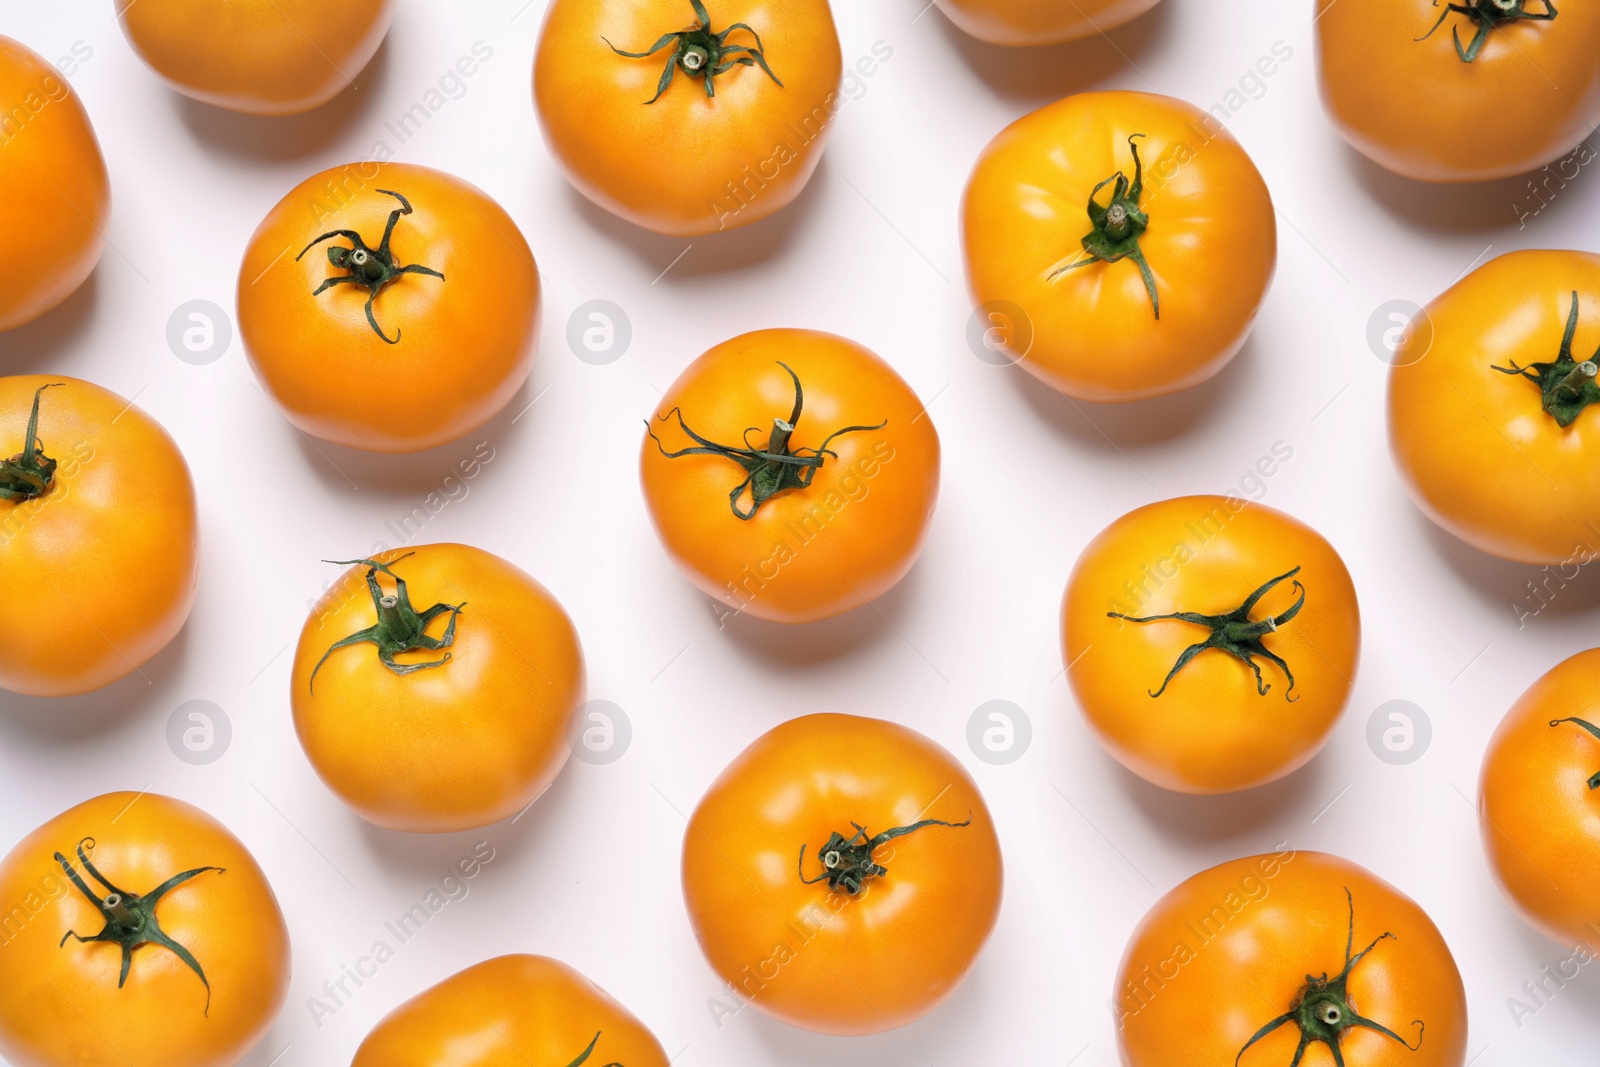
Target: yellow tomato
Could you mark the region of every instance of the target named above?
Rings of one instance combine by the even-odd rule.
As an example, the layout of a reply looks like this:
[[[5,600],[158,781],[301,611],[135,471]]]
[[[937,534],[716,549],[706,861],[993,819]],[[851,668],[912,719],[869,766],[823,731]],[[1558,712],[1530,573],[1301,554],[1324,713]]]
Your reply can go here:
[[[96,690],[138,670],[176,636],[188,617],[195,596],[198,566],[198,537],[195,493],[188,466],[174,441],[158,423],[126,399],[90,383],[62,376],[27,375],[0,379],[0,443],[0,506],[0,566],[9,610],[0,614],[0,687],[35,696],[69,696]]]
[[[1134,91],[1077,94],[1027,115],[999,134],[981,154],[966,190],[964,208],[965,255],[969,285],[979,313],[998,331],[1010,356],[1031,373],[1070,396],[1097,402],[1123,402],[1159,396],[1195,386],[1220,371],[1246,341],[1276,269],[1276,216],[1266,183],[1239,143],[1206,113],[1180,100]]]
[[[1413,321],[1398,351],[1406,361],[1392,368],[1388,392],[1388,430],[1394,459],[1415,502],[1436,524],[1482,551],[1511,560],[1541,564],[1586,562],[1600,554],[1600,411],[1589,406],[1600,399],[1592,364],[1600,347],[1600,254],[1566,251],[1518,251],[1491,260],[1438,297]]]
[[[1155,7],[1158,0],[1001,0],[936,0],[941,10],[962,30],[979,39],[994,44],[1010,46],[1044,45],[1077,40],[1105,33],[1134,19]]]
[[[1164,788],[1195,794],[1230,792],[1266,784],[1299,769],[1319,751],[1348,703],[1360,652],[1360,617],[1352,579],[1335,549],[1313,529],[1276,509],[1220,496],[1194,496],[1146,505],[1115,521],[1086,547],[1069,578],[1063,606],[1063,655],[1074,696],[1096,736],[1111,754],[1136,774]]]

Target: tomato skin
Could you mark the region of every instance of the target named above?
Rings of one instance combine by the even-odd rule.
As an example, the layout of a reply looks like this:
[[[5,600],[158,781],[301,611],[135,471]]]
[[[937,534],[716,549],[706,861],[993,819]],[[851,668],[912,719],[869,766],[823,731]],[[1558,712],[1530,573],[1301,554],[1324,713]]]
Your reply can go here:
[[[291,115],[314,109],[341,93],[372,58],[385,37],[393,14],[394,0],[363,0],[359,3],[330,4],[312,0],[232,0],[221,5],[211,0],[114,0],[118,22],[134,51],[173,89],[196,100],[235,111],[261,115]]]
[[[1319,81],[1324,105],[1335,128],[1358,151],[1385,168],[1411,179],[1442,183],[1486,181],[1526,173],[1565,156],[1593,130],[1600,107],[1600,10],[1593,5],[1559,4],[1559,18],[1553,22],[1515,21],[1496,27],[1472,64],[1460,61],[1451,32],[1460,27],[1464,44],[1470,43],[1476,28],[1466,19],[1454,15],[1426,41],[1414,41],[1438,21],[1441,11],[1431,0],[1318,0],[1316,27]]]
[[[481,189],[444,172],[410,164],[365,163],[330,169],[307,179],[280,201],[257,228],[246,251],[238,282],[239,327],[248,356],[263,386],[292,424],[312,436],[362,450],[391,453],[418,452],[459,438],[491,420],[520,389],[530,370],[538,340],[541,294],[537,265],[515,221]],[[446,279],[404,274],[380,292],[373,304],[375,320],[396,345],[379,338],[365,318],[366,287],[344,283],[313,297],[325,279],[348,274],[330,264],[325,249],[350,246],[344,238],[322,243],[294,259],[311,240],[333,229],[353,229],[375,249],[398,202],[384,188],[405,195],[415,210],[399,219],[390,245],[399,263],[427,266],[444,274]]]
[[[556,960],[532,955],[506,955],[467,968],[400,1005],[380,1021],[358,1049],[351,1067],[526,1067],[530,1064],[571,1065],[599,1034],[587,1064],[624,1064],[628,1067],[668,1067],[669,1059],[652,1033],[623,1006],[575,970]]]
[[[1596,684],[1600,679],[1600,649],[1590,649],[1564,660],[1530,687],[1509,711],[1489,744],[1482,769],[1479,799],[1481,835],[1491,868],[1512,906],[1530,925],[1569,948],[1579,944],[1600,953],[1600,910],[1593,887],[1600,881],[1600,792],[1589,789],[1588,779],[1600,770],[1600,741],[1576,724],[1551,722],[1576,717],[1600,726],[1600,704]]]
[[[1174,1064],[1231,1065],[1255,1032],[1289,1009],[1311,974],[1335,978],[1344,966],[1353,903],[1355,952],[1383,933],[1392,933],[1350,972],[1349,1007],[1415,1043],[1419,1018],[1426,1025],[1416,1052],[1371,1030],[1349,1027],[1340,1038],[1345,1063],[1362,1067],[1463,1067],[1469,1027],[1464,986],[1450,950],[1433,922],[1417,904],[1370,872],[1340,857],[1319,853],[1290,851],[1235,860],[1196,875],[1161,898],[1130,939],[1116,981],[1114,1000],[1122,1067],[1169,1067]],[[1292,1061],[1301,1033],[1292,1021],[1255,1044],[1239,1061],[1239,1067],[1282,1067]],[[1328,1045],[1318,1042],[1306,1052],[1305,1064],[1332,1064]]]
[[[1519,562],[1554,565],[1600,549],[1594,527],[1600,516],[1600,411],[1587,410],[1565,429],[1543,410],[1538,384],[1493,368],[1556,360],[1576,290],[1581,315],[1572,351],[1581,360],[1600,347],[1600,255],[1568,251],[1518,251],[1496,258],[1456,283],[1413,320],[1399,351],[1422,353],[1420,359],[1391,369],[1388,392],[1388,431],[1394,460],[1413,500],[1434,523],[1481,551]]]
[[[1074,698],[1102,746],[1129,770],[1163,788],[1195,795],[1251,789],[1291,774],[1319,752],[1348,702],[1359,660],[1360,614],[1353,582],[1338,553],[1320,534],[1292,517],[1266,506],[1218,496],[1191,496],[1146,505],[1117,520],[1088,544],[1069,578],[1062,609],[1063,656]],[[1286,680],[1277,666],[1258,658],[1269,693],[1260,695],[1251,668],[1219,648],[1202,652],[1176,674],[1161,697],[1151,698],[1186,648],[1209,637],[1207,628],[1179,620],[1139,623],[1107,617],[1113,611],[1140,617],[1183,611],[1215,616],[1237,610],[1256,588],[1296,567],[1300,572],[1265,594],[1250,617],[1257,621],[1286,612],[1297,599],[1296,580],[1306,588],[1305,605],[1295,617],[1261,639],[1264,646],[1287,661],[1295,676],[1294,701],[1286,704]]]
[[[24,324],[55,308],[86,280],[100,259],[110,212],[109,178],[99,144],[81,100],[51,63],[19,42],[0,34],[0,97],[11,109],[0,132],[0,201],[6,205],[6,254],[0,257],[0,333]],[[17,114],[29,116],[20,128],[15,124]]]
[[[41,397],[38,433],[45,453],[59,463],[52,490],[29,501],[0,500],[0,573],[6,574],[6,597],[13,610],[0,615],[0,688],[34,696],[71,696],[96,690],[134,672],[169,644],[186,622],[195,597],[198,569],[198,536],[195,491],[187,463],[170,435],[146,413],[121,397],[92,383],[58,375],[24,375],[0,378],[0,453],[9,458],[20,453],[37,389],[53,384]]]
[[[689,916],[703,951],[718,974],[759,1009],[791,1025],[830,1034],[865,1035],[903,1026],[933,1010],[961,984],[996,923],[1003,881],[1000,848],[987,807],[972,778],[946,750],[912,730],[880,720],[820,713],[788,721],[762,736],[731,763],[699,803],[684,838],[683,885]],[[887,843],[873,855],[890,873],[869,882],[859,898],[800,882],[799,848],[805,844],[808,878],[821,868],[815,854],[836,830],[848,835],[857,822],[874,834],[930,817],[961,823],[970,814],[970,827],[927,827]]]
[[[1035,111],[1003,130],[981,154],[966,188],[963,210],[966,267],[970,292],[980,310],[999,303],[1019,309],[1029,326],[1005,322],[1011,354],[1026,371],[1071,397],[1105,403],[1140,400],[1181,391],[1211,378],[1229,362],[1247,339],[1277,267],[1276,217],[1265,181],[1239,143],[1204,112],[1182,101],[1146,93],[1118,91],[1077,94]],[[1136,174],[1128,139],[1137,133],[1146,186],[1140,205],[1151,220],[1139,244],[1152,270],[1161,303],[1159,320],[1138,267],[1131,258],[1112,263],[1098,262],[1049,276],[1084,257],[1082,240],[1093,228],[1086,210],[1094,187],[1121,170],[1131,182]],[[1112,193],[1109,188],[1098,195],[1103,207]]]
[[[1066,4],[1053,0],[937,0],[938,6],[953,23],[970,35],[988,43],[1006,46],[1038,46],[1075,41],[1104,33],[1133,20],[1156,6],[1159,0],[1079,0]]]
[[[270,885],[249,850],[216,819],[187,803],[150,792],[105,794],[62,813],[28,836],[0,863],[0,899],[10,911],[0,941],[0,1052],[16,1067],[232,1067],[262,1040],[287,997],[290,969],[288,930]],[[209,1008],[204,983],[172,953],[154,944],[135,949],[125,987],[118,989],[121,954],[118,944],[59,944],[68,929],[90,938],[106,925],[106,917],[69,882],[52,853],[67,855],[87,885],[103,896],[106,890],[83,871],[74,850],[87,837],[95,840],[88,859],[113,883],[131,893],[148,895],[172,876],[206,865],[226,869],[201,874],[164,895],[154,910],[162,931],[193,954],[210,984]]]
[[[662,36],[698,24],[689,0],[552,0],[540,37],[534,68],[534,96],[547,146],[573,187],[598,206],[640,227],[668,235],[695,236],[752,224],[786,207],[804,189],[820,159],[841,101],[842,54],[828,0],[706,0],[715,31],[740,22],[755,28],[780,87],[758,66],[738,66],[715,78],[715,98],[707,98],[701,81],[677,71],[667,92],[650,105],[672,48],[642,60],[617,56],[605,41],[627,51],[646,51]],[[740,31],[728,43],[748,41]]]
[[[375,644],[362,643],[333,652],[310,681],[319,661],[335,642],[373,626],[378,614],[365,583],[366,566],[350,567],[323,596],[308,617],[297,647],[291,679],[291,701],[296,731],[310,762],[330,789],[367,821],[394,830],[436,834],[480,827],[517,814],[542,795],[567,761],[566,725],[585,694],[585,670],[581,647],[569,617],[550,593],[519,568],[490,553],[464,545],[438,544],[385,552],[373,557],[407,582],[411,604],[420,614],[436,603],[464,604],[452,646],[438,653],[419,650],[398,656],[401,664],[437,661],[448,650],[451,661],[440,667],[400,676],[382,665]],[[438,638],[446,630],[448,613],[433,621],[426,633]],[[394,578],[379,575],[381,589],[392,594]]]
[[[920,400],[891,366],[862,346],[838,336],[809,330],[773,329],[742,335],[716,346],[689,365],[664,396],[649,425],[670,452],[693,444],[669,413],[678,407],[692,430],[722,444],[739,445],[748,427],[757,427],[750,440],[763,444],[775,418],[789,418],[795,401],[794,381],[779,363],[787,364],[800,379],[805,407],[790,444],[795,448],[820,448],[828,435],[847,426],[886,426],[834,438],[827,448],[834,453],[816,473],[809,488],[786,490],[769,498],[748,521],[733,514],[728,494],[747,476],[738,464],[724,457],[703,455],[668,459],[648,432],[641,445],[641,480],[652,521],[669,555],[699,588],[736,612],[784,623],[810,622],[846,612],[884,594],[906,576],[920,552],[938,496],[941,442]]]

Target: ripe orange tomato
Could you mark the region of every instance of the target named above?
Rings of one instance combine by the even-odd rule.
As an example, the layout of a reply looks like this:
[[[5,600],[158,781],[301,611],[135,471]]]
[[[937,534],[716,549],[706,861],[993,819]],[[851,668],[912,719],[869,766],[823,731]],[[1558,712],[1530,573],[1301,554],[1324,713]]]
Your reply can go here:
[[[795,200],[814,172],[841,103],[842,54],[828,0],[552,0],[539,40],[534,69],[534,98],[549,149],[573,186],[597,205],[637,225],[664,234],[692,236],[748,225],[776,212]]]
[[[393,0],[362,0],[358,3],[325,3],[318,0],[234,0],[220,5],[212,0],[115,0],[117,17],[132,48],[172,88],[194,99],[235,111],[265,115],[297,114],[316,108],[344,90],[373,57],[385,37],[393,12]]]
[[[683,850],[683,886],[691,923],[712,967],[744,999],[790,1025],[833,1034],[871,1034],[903,1026],[935,1009],[962,983],[995,924],[1002,896],[1002,859],[992,820],[976,784],[950,753],[915,731],[875,719],[820,713],[791,720],[762,736],[734,760],[711,787],[690,819]]]
[[[122,397],[88,382],[62,376],[28,375],[0,378],[0,443],[0,507],[0,573],[5,575],[8,611],[0,615],[0,688],[35,696],[67,696],[93,691],[137,670],[172,640],[186,621],[194,600],[199,562],[195,491],[188,467],[175,442],[158,423]]]
[[[1593,558],[1600,547],[1600,412],[1588,409],[1600,396],[1592,368],[1600,343],[1600,255],[1571,251],[1518,251],[1491,260],[1438,297],[1411,324],[1398,350],[1412,360],[1391,370],[1388,393],[1388,426],[1392,455],[1415,502],[1436,524],[1482,551],[1511,560],[1544,565]]]
[[[156,793],[109,793],[72,808],[30,834],[0,863],[0,989],[0,1052],[14,1067],[127,1067],[132,1064],[168,1067],[232,1067],[259,1043],[285,1000],[291,969],[287,927],[267,878],[245,846],[217,820],[191,805]]]
[[[1355,148],[1380,165],[1405,177],[1432,182],[1473,182],[1508,177],[1534,170],[1567,154],[1593,130],[1600,107],[1600,8],[1589,4],[1556,4],[1541,0],[1458,0],[1448,4],[1427,0],[1319,0],[1316,20],[1319,77],[1324,105],[1340,134]]]
[[[1537,929],[1566,946],[1585,945],[1592,952],[1600,952],[1600,904],[1593,888],[1600,883],[1600,666],[1600,649],[1591,649],[1568,658],[1537,681],[1515,704],[1497,730],[1485,756],[1480,785],[1480,828],[1492,871],[1518,912]]]
[[[997,45],[1020,46],[1045,45],[1077,40],[1105,33],[1134,19],[1155,7],[1159,0],[1077,0],[1064,4],[1057,0],[936,0],[941,10],[963,31],[981,40]]]
[[[1122,1063],[1127,1067],[1167,1067],[1177,1064],[1259,1067],[1350,1064],[1354,1067],[1464,1067],[1468,1028],[1466,993],[1452,954],[1434,923],[1416,903],[1370,872],[1346,860],[1321,853],[1284,851],[1228,862],[1194,876],[1167,894],[1145,917],[1125,951],[1113,993]]]
[[[537,265],[515,221],[483,191],[445,172],[408,164],[364,163],[328,170],[301,183],[269,213],[250,240],[238,281],[239,328],[255,372],[290,422],[306,433],[353,448],[389,453],[418,451],[454,440],[486,423],[505,406],[527,378],[537,343],[541,298]]]
[[[445,544],[390,551],[354,563],[319,601],[302,630],[292,672],[291,704],[297,733],[311,763],[330,789],[368,821],[395,830],[436,833],[480,827],[516,814],[535,801],[558,775],[569,754],[565,728],[584,694],[585,670],[579,641],[570,619],[550,593],[520,569],[492,554],[463,545]]]
[[[13,39],[0,35],[0,98],[6,109],[0,127],[0,201],[6,205],[5,255],[0,256],[0,332],[25,324],[54,308],[82,284],[100,259],[110,212],[109,178],[99,144],[84,107],[65,79],[42,57]]]
[[[1063,649],[1070,685],[1087,722],[1108,751],[1134,773],[1164,788],[1194,794],[1222,793],[1264,785],[1296,770],[1318,753],[1348,702],[1359,659],[1360,619],[1354,584],[1337,551],[1319,533],[1283,512],[1234,498],[1194,495],[1144,506],[1118,519],[1087,546],[1069,578],[1063,605]]]
[[[1117,91],[1075,95],[1033,112],[1002,131],[981,154],[967,186],[963,211],[967,277],[979,314],[1002,334],[1006,350],[1028,371],[1069,396],[1097,402],[1124,402],[1164,395],[1195,386],[1221,371],[1246,341],[1276,269],[1276,215],[1264,180],[1242,147],[1206,113],[1183,101],[1145,93]]]
[[[381,1020],[359,1047],[351,1067],[524,1067],[549,1064],[555,1067],[667,1067],[669,1059],[652,1033],[622,1005],[575,970],[556,960],[532,955],[506,955],[472,966],[405,1002]]]
[[[867,349],[840,337],[811,330],[775,329],[746,334],[714,347],[690,365],[668,391],[648,426],[641,453],[641,477],[648,510],[668,553],[698,587],[739,614],[786,623],[815,621],[861,606],[895,586],[916,561],[938,496],[940,440],[920,401],[894,369]]]

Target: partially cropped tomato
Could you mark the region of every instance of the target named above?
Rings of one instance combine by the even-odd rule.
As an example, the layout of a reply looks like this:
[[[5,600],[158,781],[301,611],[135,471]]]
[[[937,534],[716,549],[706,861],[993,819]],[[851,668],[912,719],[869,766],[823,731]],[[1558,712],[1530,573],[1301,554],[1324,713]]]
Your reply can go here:
[[[841,105],[842,54],[828,0],[552,0],[540,37],[534,67],[534,95],[548,147],[574,187],[597,205],[636,225],[665,234],[691,236],[726,230],[766,218],[794,201],[816,168]]]
[[[352,565],[319,601],[302,630],[293,665],[291,701],[296,731],[311,763],[330,789],[368,821],[392,829],[417,832],[446,832],[485,826],[524,810],[550,785],[570,755],[565,730],[584,693],[585,671],[581,648],[570,618],[546,589],[521,570],[491,553],[455,543],[382,553]]]
[[[962,30],[979,39],[994,44],[1010,46],[1044,45],[1078,40],[1105,33],[1134,19],[1155,7],[1158,0],[963,0],[936,0],[941,10]]]
[[[936,502],[940,475],[940,440],[920,401],[894,369],[870,351],[844,338],[814,331],[775,329],[746,334],[719,345],[692,362],[664,396],[642,442],[641,475],[649,513],[668,552],[694,584],[736,613],[786,623],[814,622],[862,606],[896,585],[916,561]]]
[[[289,933],[273,892],[252,854],[227,828],[199,808],[158,794],[123,792],[103,795],[62,813],[22,840],[0,864],[0,899],[9,910],[0,935],[0,1052],[15,1067],[232,1067],[260,1042],[287,997],[290,972]]]
[[[110,212],[109,178],[99,144],[84,107],[65,79],[42,57],[15,40],[0,35],[0,185],[0,202],[5,205],[4,254],[0,256],[0,332],[28,323],[58,305],[84,282],[100,259]]]
[[[1388,383],[1388,425],[1391,449],[1407,488],[1425,514],[1448,532],[1489,554],[1529,563],[1587,562],[1600,552],[1600,410],[1590,410],[1600,398],[1594,363],[1600,350],[1600,255],[1573,251],[1519,251],[1493,259],[1440,295],[1408,327]]]
[[[129,42],[145,62],[175,90],[203,102],[241,112],[265,115],[297,114],[322,105],[344,90],[373,57],[387,32],[393,12],[394,0],[359,0],[347,4],[315,0],[114,0],[117,17]]]
[[[1262,176],[1238,142],[1206,113],[1183,101],[1146,93],[1120,91],[1077,94],[1027,115],[1002,131],[981,154],[967,187],[963,209],[966,265],[972,299],[1011,359],[1065,394],[1094,402],[1126,402],[1168,394],[1197,385],[1219,372],[1245,343],[1276,269],[1277,241],[1274,207]]]
[[[1600,649],[1589,649],[1562,662],[1536,682],[1510,710],[1491,741],[1483,765],[1480,788],[1480,827],[1492,870],[1515,907],[1528,922],[1565,946],[1585,945],[1591,953],[1600,953],[1600,824]]]
[[[188,467],[174,440],[150,416],[120,396],[87,382],[63,376],[28,375],[0,378],[0,458],[0,498],[0,574],[4,574],[6,611],[0,613],[0,688],[35,696],[67,696],[93,691],[134,672],[165,647],[185,624],[194,600],[199,562],[195,491]]]
[[[685,836],[682,877],[689,915],[700,945],[720,977],[761,1010],[791,1025],[832,1034],[871,1034],[904,1026],[933,1010],[961,985],[995,924],[1002,896],[1002,858],[990,813],[972,778],[948,751],[913,730],[880,720],[837,714],[815,714],[791,720],[763,735],[728,766],[696,808]]]
[[[1283,851],[1225,863],[1192,877],[1166,895],[1148,913],[1128,944],[1116,981],[1113,1004],[1123,1067],[1286,1067],[1303,1064],[1307,1067],[1464,1067],[1468,1032],[1466,993],[1453,956],[1434,923],[1416,903],[1362,867],[1326,853]]]
[[[381,1020],[359,1047],[351,1067],[603,1067],[667,1067],[669,1059],[652,1033],[622,1005],[575,970],[558,961],[535,955],[506,955],[469,967],[405,1002]]]
[[[1324,105],[1340,134],[1355,148],[1381,166],[1409,178],[1443,183],[1494,180],[1535,170],[1566,155],[1592,131],[1600,114],[1600,8],[1593,4],[1527,0],[1318,0],[1316,19],[1319,75]]]
[[[416,165],[363,163],[322,171],[295,188],[262,220],[247,248],[237,284],[240,332],[257,375],[290,422],[306,433],[353,448],[390,453],[418,451],[454,440],[482,426],[501,410],[526,380],[537,345],[541,300],[538,267],[515,221],[483,191],[447,173]]]
[[[1163,788],[1194,794],[1222,793],[1261,786],[1297,770],[1319,752],[1348,702],[1359,658],[1360,620],[1354,584],[1338,552],[1317,532],[1283,512],[1231,497],[1190,496],[1147,505],[1120,518],[1096,537],[1082,553],[1068,582],[1063,607],[1063,650],[1071,689],[1088,723],[1106,749],[1134,773]]]

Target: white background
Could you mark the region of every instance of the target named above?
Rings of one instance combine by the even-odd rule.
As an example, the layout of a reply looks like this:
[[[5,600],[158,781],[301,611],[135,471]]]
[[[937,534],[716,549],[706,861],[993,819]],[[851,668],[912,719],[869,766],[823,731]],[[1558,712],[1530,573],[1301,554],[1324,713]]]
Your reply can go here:
[[[799,204],[756,228],[689,242],[642,233],[595,211],[566,187],[544,148],[531,102],[529,69],[545,1],[401,2],[387,45],[353,90],[310,117],[263,120],[212,110],[167,91],[125,45],[107,2],[5,3],[0,29],[53,59],[83,41],[93,53],[73,78],[100,135],[115,187],[110,250],[87,286],[48,318],[0,338],[0,371],[77,374],[137,400],[181,442],[199,485],[203,546],[200,599],[185,633],[141,673],[96,695],[57,702],[4,696],[0,725],[0,847],[99,791],[148,788],[200,803],[242,836],[270,873],[294,933],[294,981],[286,1010],[247,1065],[343,1065],[372,1024],[398,1002],[462,967],[509,950],[551,954],[576,965],[640,1014],[684,1067],[762,1063],[896,1066],[1115,1062],[1110,987],[1126,936],[1159,894],[1203,867],[1275,845],[1336,851],[1374,869],[1424,904],[1453,946],[1470,990],[1475,1066],[1593,1063],[1600,978],[1592,968],[1518,1028],[1506,1000],[1569,952],[1524,928],[1500,901],[1479,849],[1473,802],[1482,748],[1502,713],[1543,670],[1590,644],[1600,585],[1585,575],[1518,628],[1531,569],[1480,557],[1433,532],[1404,496],[1383,440],[1384,366],[1365,341],[1369,316],[1389,299],[1427,300],[1483,258],[1516,248],[1580,244],[1600,220],[1600,178],[1585,172],[1535,218],[1522,180],[1468,188],[1422,188],[1374,170],[1339,142],[1317,103],[1309,2],[1174,0],[1108,39],[1028,53],[971,43],[921,0],[837,4],[847,63],[885,42],[894,54],[842,110],[824,165]],[[957,210],[966,175],[984,143],[1012,118],[1078,89],[1117,87],[1160,91],[1210,107],[1282,39],[1294,55],[1229,122],[1265,174],[1281,212],[1281,268],[1252,341],[1226,374],[1188,396],[1117,410],[1075,405],[968,350]],[[747,1010],[716,1025],[708,1006],[720,985],[698,952],[683,911],[677,863],[685,816],[726,761],[779,720],[822,709],[885,716],[925,731],[968,761],[993,807],[1007,853],[1007,897],[998,930],[968,983],[939,1012],[900,1033],[850,1041],[801,1033]],[[465,541],[507,556],[553,588],[584,635],[593,697],[616,702],[632,720],[632,747],[609,767],[576,762],[519,823],[441,838],[412,837],[368,828],[324,790],[298,749],[287,708],[290,649],[312,600],[337,571],[317,561],[365,552],[484,440],[496,457],[421,538]],[[543,348],[528,389],[480,435],[414,458],[379,458],[304,441],[259,393],[238,343],[207,367],[179,361],[164,336],[173,309],[196,298],[229,308],[243,246],[264,212],[306,175],[372,154],[375,142],[478,183],[506,207],[525,231],[547,281]],[[1265,500],[1316,526],[1343,552],[1363,598],[1366,653],[1347,717],[1311,768],[1259,793],[1206,801],[1169,796],[1123,773],[1092,741],[1061,678],[1057,605],[1074,556],[1103,525],[1140,503],[1193,491],[1229,491],[1280,440],[1294,457],[1266,483]],[[636,484],[640,421],[690,358],[735,333],[775,325],[813,326],[853,336],[890,360],[927,402],[945,443],[945,489],[925,554],[910,579],[873,609],[800,630],[716,619],[655,543]],[[497,851],[481,877],[319,1029],[306,1003],[482,839]],[[632,318],[634,346],[608,367],[582,363],[565,344],[567,317],[589,299],[613,300]],[[990,699],[1014,700],[1032,720],[1032,749],[1009,767],[981,764],[965,743],[968,717]],[[1433,722],[1432,748],[1413,766],[1386,765],[1365,740],[1373,710],[1395,699],[1415,701]],[[232,747],[209,767],[180,762],[165,739],[173,710],[196,698],[215,702],[232,721]],[[494,55],[408,144],[385,130],[481,39]]]

